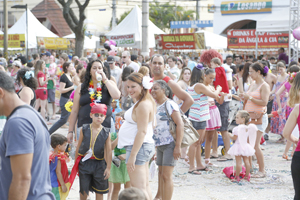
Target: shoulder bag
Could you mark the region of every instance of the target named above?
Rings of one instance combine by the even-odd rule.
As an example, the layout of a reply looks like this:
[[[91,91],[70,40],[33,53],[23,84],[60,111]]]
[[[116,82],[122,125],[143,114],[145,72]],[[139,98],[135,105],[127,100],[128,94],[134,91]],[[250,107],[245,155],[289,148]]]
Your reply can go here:
[[[197,141],[199,141],[198,140],[200,136],[193,126],[189,119],[188,119],[182,111],[180,108],[180,113],[184,126],[184,133],[181,145],[182,148],[185,147],[189,146]],[[175,141],[176,141],[176,125],[172,118],[168,112],[167,107],[166,105],[168,101],[166,101],[164,106],[169,122],[169,130]]]

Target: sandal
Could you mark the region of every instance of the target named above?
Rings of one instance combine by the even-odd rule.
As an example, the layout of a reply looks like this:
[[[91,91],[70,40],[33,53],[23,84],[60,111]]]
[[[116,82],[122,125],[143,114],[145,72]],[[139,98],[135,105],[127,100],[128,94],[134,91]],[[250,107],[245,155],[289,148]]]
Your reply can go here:
[[[262,172],[258,172],[251,177],[253,178],[265,178],[266,176],[266,174]]]
[[[217,156],[213,155],[212,156],[211,154],[210,158],[213,159],[219,158],[218,154]]]
[[[210,162],[205,164],[207,165],[205,166],[214,167],[218,167],[218,166]]]
[[[274,143],[284,143],[284,138],[281,138]]]
[[[202,173],[197,170],[192,170],[190,171],[187,172],[193,175],[201,175]]]
[[[288,156],[285,154],[283,154],[282,157],[283,159],[288,160],[289,160]]]
[[[233,160],[233,158],[231,156],[227,155],[228,156],[223,156],[216,160],[218,161],[222,161]]]
[[[210,169],[207,167],[206,167],[202,169],[195,169],[199,172],[200,171],[212,171],[212,169]]]

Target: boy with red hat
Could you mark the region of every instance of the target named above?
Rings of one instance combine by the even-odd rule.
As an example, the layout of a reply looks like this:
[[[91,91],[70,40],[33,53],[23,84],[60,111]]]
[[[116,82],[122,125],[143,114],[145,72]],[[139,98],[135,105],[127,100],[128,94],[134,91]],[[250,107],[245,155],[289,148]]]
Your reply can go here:
[[[109,134],[110,129],[105,127],[101,125],[106,117],[107,107],[105,104],[91,103],[91,111],[90,116],[92,119],[92,124],[84,124],[80,133],[75,155],[75,160],[76,160],[69,179],[75,179],[78,170],[79,171],[80,193],[80,199],[86,199],[90,191],[96,193],[96,199],[103,199],[103,194],[108,193],[109,190],[108,179],[110,175],[110,171],[112,159],[110,133]]]

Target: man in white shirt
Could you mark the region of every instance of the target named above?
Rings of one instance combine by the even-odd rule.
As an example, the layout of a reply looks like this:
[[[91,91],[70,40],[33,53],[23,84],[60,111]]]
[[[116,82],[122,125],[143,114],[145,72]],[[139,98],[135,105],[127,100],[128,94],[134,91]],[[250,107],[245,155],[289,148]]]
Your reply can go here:
[[[107,63],[109,64],[111,72],[111,74],[115,79],[118,85],[122,72],[122,71],[119,67],[115,65],[115,58],[112,56],[108,56],[107,59]]]
[[[177,59],[177,58],[173,56],[169,56],[167,60],[169,67],[167,67],[164,73],[166,73],[164,74],[168,76],[173,80],[175,80],[175,83],[177,81],[180,75],[180,71],[177,67],[176,65]]]
[[[134,70],[134,72],[138,72],[140,67],[137,63],[131,61],[131,56],[129,51],[124,51],[122,54],[122,59],[123,63],[124,63],[126,64],[122,66],[122,71],[125,67],[129,66],[133,68]]]

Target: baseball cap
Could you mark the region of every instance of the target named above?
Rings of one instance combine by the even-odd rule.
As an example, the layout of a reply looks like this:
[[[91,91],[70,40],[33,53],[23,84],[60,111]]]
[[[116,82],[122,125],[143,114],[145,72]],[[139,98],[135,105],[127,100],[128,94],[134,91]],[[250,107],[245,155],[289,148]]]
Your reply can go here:
[[[108,56],[107,58],[107,62],[110,63],[111,63],[115,62],[115,58],[112,56]]]
[[[41,55],[45,55],[49,57],[51,56],[51,53],[48,51],[47,51]]]

